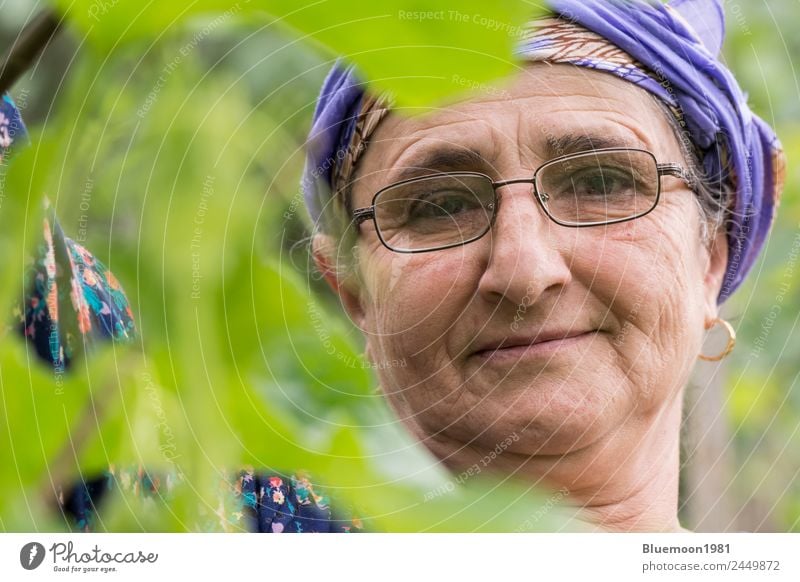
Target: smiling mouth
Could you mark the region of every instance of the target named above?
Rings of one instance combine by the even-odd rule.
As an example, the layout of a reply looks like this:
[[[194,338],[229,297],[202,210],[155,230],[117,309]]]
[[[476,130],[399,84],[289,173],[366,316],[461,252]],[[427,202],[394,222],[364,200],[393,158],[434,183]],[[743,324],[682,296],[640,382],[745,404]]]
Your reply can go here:
[[[498,346],[480,350],[473,353],[474,357],[487,361],[505,361],[509,360],[516,361],[522,359],[537,359],[550,358],[560,353],[567,353],[577,348],[585,347],[601,330],[591,330],[572,335],[556,338],[546,339],[529,343],[523,343],[518,341],[510,342],[506,345],[501,344]]]

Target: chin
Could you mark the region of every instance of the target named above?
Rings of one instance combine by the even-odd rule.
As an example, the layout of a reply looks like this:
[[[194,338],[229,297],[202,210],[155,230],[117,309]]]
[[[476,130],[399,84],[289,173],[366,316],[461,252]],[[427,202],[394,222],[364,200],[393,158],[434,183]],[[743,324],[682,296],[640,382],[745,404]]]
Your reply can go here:
[[[578,419],[567,421],[560,418],[544,418],[532,424],[526,429],[519,431],[521,437],[510,452],[528,455],[565,455],[585,448],[599,441],[619,424],[601,417],[589,421]]]
[[[480,412],[471,411],[453,426],[460,440],[472,441],[484,448],[493,448],[509,436],[515,437],[506,450],[514,453],[552,455],[570,453],[593,444],[624,423],[634,409],[620,397],[628,393],[604,392],[595,387],[566,386],[561,382],[548,388],[539,386],[534,394],[506,393],[502,399],[491,401],[491,395],[481,406]]]

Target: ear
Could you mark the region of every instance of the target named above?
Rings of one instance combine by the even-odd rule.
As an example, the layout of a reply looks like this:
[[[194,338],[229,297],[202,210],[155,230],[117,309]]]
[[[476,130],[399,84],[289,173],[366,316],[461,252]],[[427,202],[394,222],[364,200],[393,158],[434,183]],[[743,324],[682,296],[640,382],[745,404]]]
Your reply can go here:
[[[724,230],[721,230],[714,239],[709,250],[709,257],[704,278],[705,317],[707,326],[718,316],[719,308],[717,300],[724,278],[727,269],[728,255],[728,247],[727,236]]]
[[[362,295],[359,285],[353,276],[342,272],[336,259],[337,246],[335,240],[329,235],[318,233],[312,238],[312,255],[316,267],[330,287],[340,299],[349,317],[360,329],[364,329],[365,317],[365,310],[362,304]]]

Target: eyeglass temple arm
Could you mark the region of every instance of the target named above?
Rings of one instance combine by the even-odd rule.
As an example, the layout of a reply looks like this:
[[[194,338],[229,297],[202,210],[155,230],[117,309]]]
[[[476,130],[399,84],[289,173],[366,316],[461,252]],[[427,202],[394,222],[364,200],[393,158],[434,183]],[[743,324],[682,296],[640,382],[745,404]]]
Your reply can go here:
[[[374,210],[373,207],[367,207],[354,210],[352,216],[355,226],[357,227],[363,222],[372,218],[374,214]]]
[[[693,191],[697,185],[696,179],[692,173],[688,172],[678,163],[662,163],[657,164],[658,176],[669,175],[682,179]]]

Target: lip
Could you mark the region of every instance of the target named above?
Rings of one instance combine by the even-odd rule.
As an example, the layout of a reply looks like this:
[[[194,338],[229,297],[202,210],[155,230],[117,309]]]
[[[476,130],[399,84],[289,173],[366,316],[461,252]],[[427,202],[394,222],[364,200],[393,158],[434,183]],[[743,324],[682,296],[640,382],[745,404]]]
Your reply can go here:
[[[473,356],[486,361],[504,361],[509,360],[516,361],[522,358],[550,358],[558,352],[578,346],[594,338],[601,331],[596,329],[580,331],[546,331],[526,337],[511,337],[498,341],[490,341],[479,345],[477,350],[473,352]]]

